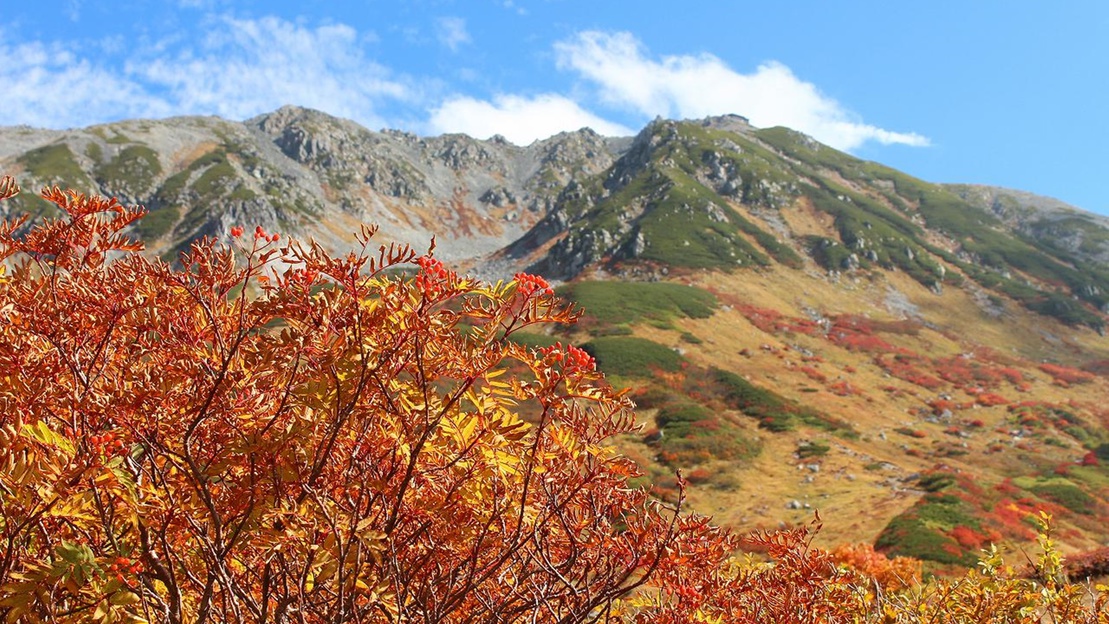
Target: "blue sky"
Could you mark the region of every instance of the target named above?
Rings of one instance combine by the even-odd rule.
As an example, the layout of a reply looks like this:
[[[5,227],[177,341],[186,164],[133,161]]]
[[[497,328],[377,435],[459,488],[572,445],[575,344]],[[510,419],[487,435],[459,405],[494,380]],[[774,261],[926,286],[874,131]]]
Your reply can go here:
[[[691,118],[737,112],[761,127],[787,125],[863,158],[879,161],[930,181],[997,184],[1052,196],[1109,215],[1109,196],[1104,179],[1109,153],[1109,3],[1095,0],[1048,3],[1029,0],[954,2],[803,1],[787,2],[535,0],[312,0],[286,1],[162,0],[8,0],[0,13],[0,124],[66,128],[135,117],[210,114],[241,120],[292,103],[351,118],[372,129],[399,128],[425,135],[461,131],[483,138],[498,133],[519,144],[588,125],[605,134],[632,134],[654,117]]]

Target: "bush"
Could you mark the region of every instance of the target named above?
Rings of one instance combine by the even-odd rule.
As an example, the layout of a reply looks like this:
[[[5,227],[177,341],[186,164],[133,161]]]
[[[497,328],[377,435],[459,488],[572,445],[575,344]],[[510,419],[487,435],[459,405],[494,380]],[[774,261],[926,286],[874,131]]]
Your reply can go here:
[[[711,418],[712,414],[708,409],[698,404],[688,401],[676,401],[662,407],[656,417],[656,421],[659,427],[671,437],[686,437],[694,433],[696,423],[704,422]]]
[[[945,564],[970,565],[975,561],[976,550],[968,551],[948,534],[960,526],[980,530],[980,522],[974,515],[968,504],[955,496],[939,493],[928,493],[910,509],[891,520],[879,535],[875,543],[876,548],[889,555],[908,557]]]
[[[759,450],[759,445],[746,437],[735,426],[720,419],[715,412],[684,397],[671,394],[663,394],[664,398],[657,403],[659,410],[655,418],[660,434],[651,438],[649,443],[660,450],[659,456],[663,463],[675,466],[688,466],[716,459],[731,460],[754,456]]]
[[[1078,581],[1093,578],[1109,576],[1109,547],[1105,547],[1068,556],[1065,563],[1065,569],[1069,577]]]
[[[797,456],[801,459],[806,459],[816,457],[822,457],[830,451],[830,447],[827,443],[820,441],[812,441],[807,443],[803,443],[798,446],[796,452]]]
[[[697,468],[689,472],[686,478],[690,483],[701,485],[710,482],[714,476],[713,472],[705,468]]]
[[[199,240],[174,268],[136,253],[141,247],[119,233],[142,216],[142,210],[49,188],[43,195],[68,217],[31,228],[20,238],[21,220],[0,223],[0,463],[0,619],[9,622],[253,622],[518,621],[541,604],[544,621],[608,614],[614,600],[655,577],[669,583],[670,555],[705,548],[732,552],[735,540],[699,519],[666,511],[626,482],[638,474],[633,462],[609,450],[615,436],[634,430],[630,400],[607,385],[586,352],[568,345],[529,350],[504,339],[502,327],[524,328],[573,319],[541,278],[525,275],[498,287],[461,279],[438,261],[401,246],[337,257],[293,243],[278,250],[278,236],[257,228],[252,238],[233,227],[231,248]],[[415,277],[385,272],[406,263],[420,267]],[[0,198],[17,190],[9,178],[0,183]],[[525,422],[516,410],[530,406],[535,418]],[[364,228],[360,240],[364,249],[373,230]],[[702,563],[721,566],[710,554]]]
[[[0,618],[7,622],[368,622],[609,622],[627,624],[703,622],[982,622],[982,612],[1008,622],[1050,612],[1053,621],[1095,624],[1109,597],[1061,582],[1060,558],[1045,528],[1035,582],[1013,576],[995,552],[962,577],[916,585],[913,562],[885,560],[866,548],[832,554],[812,544],[820,524],[740,539],[682,510],[683,484],[658,481],[653,488],[678,507],[666,511],[628,481],[639,475],[631,461],[612,451],[613,437],[634,430],[629,400],[606,385],[585,351],[555,344],[534,352],[504,339],[502,327],[567,321],[572,317],[538,277],[523,275],[501,287],[461,280],[439,262],[403,247],[339,258],[290,244],[277,270],[276,237],[258,229],[252,242],[236,226],[233,251],[207,240],[194,244],[177,269],[137,255],[138,246],[117,235],[142,214],[109,201],[48,190],[43,194],[69,216],[14,236],[23,222],[0,222],[0,371],[20,371],[0,376],[0,543]],[[917,509],[920,526],[963,533],[975,529],[950,497],[927,496],[931,510]],[[767,554],[771,565],[732,555],[744,544]],[[387,268],[412,261],[420,267],[416,275],[388,275]],[[537,415],[526,422],[514,410],[530,402]],[[9,178],[0,182],[0,200],[18,191]]]
[[[583,349],[595,358],[600,366],[609,374],[631,377],[649,377],[659,371],[667,371],[671,372],[680,370],[684,360],[679,354],[665,346],[643,338],[619,336],[595,338],[582,345]]]
[[[921,476],[917,482],[918,487],[923,490],[929,492],[938,492],[948,488],[955,483],[956,479],[955,475],[945,472],[929,472]]]
[[[707,373],[717,387],[717,391],[728,407],[739,410],[759,421],[759,426],[773,432],[790,431],[798,421],[824,430],[841,432],[849,435],[853,430],[849,424],[831,418],[813,409],[788,400],[770,390],[754,385],[735,373],[712,367]]]
[[[1085,515],[1090,515],[1094,514],[1095,499],[1075,484],[1065,479],[1052,479],[1036,484],[1029,488],[1035,494],[1045,499],[1063,506],[1073,512]]]
[[[719,305],[714,294],[695,287],[665,282],[581,281],[559,287],[558,294],[574,300],[584,308],[586,316],[606,325],[630,324],[646,320],[665,322],[675,318],[709,318]]]
[[[1056,384],[1066,387],[1075,384],[1082,384],[1089,383],[1096,379],[1096,375],[1082,370],[1054,364],[1045,363],[1038,366],[1041,371],[1051,376]]]

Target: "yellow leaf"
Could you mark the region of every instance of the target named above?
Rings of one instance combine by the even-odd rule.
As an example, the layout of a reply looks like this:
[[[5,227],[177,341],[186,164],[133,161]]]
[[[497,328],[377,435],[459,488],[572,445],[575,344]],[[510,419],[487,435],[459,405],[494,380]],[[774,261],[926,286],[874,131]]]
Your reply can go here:
[[[109,607],[107,602],[102,600],[98,603],[96,608],[92,616],[94,620],[101,620],[105,619],[108,615],[109,611]]]
[[[471,439],[478,423],[478,418],[472,417],[466,420],[459,431],[461,441],[465,443]]]
[[[334,576],[338,569],[338,562],[333,560],[321,565],[315,577],[320,581],[326,581]]]
[[[114,593],[109,600],[110,604],[124,606],[136,604],[140,602],[140,598],[136,593],[124,590]]]

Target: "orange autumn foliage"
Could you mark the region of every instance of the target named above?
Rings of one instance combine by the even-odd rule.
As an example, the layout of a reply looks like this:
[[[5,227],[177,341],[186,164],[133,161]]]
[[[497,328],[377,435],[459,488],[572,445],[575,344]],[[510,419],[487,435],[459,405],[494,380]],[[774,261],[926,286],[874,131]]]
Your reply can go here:
[[[873,579],[879,588],[886,593],[908,588],[921,582],[921,563],[917,560],[906,557],[888,558],[885,554],[875,551],[871,544],[847,544],[838,546],[832,549],[831,556],[839,564]]]
[[[639,473],[633,462],[612,452],[609,441],[635,427],[630,400],[606,384],[588,354],[571,346],[532,351],[509,340],[514,333],[536,324],[573,322],[579,313],[555,298],[544,280],[530,275],[492,285],[462,278],[431,256],[393,245],[367,252],[372,229],[360,233],[361,250],[336,258],[314,244],[287,243],[259,228],[249,241],[234,227],[230,247],[202,239],[180,258],[180,268],[137,254],[141,247],[124,233],[145,211],[55,188],[43,192],[65,215],[28,228],[24,219],[0,224],[0,257],[9,269],[0,280],[0,470],[3,518],[0,534],[0,616],[7,621],[262,622],[517,621],[579,621],[601,612],[666,566],[664,556],[689,542],[726,544],[717,529],[664,508],[626,481]],[[413,279],[390,270],[414,263],[420,269]]]

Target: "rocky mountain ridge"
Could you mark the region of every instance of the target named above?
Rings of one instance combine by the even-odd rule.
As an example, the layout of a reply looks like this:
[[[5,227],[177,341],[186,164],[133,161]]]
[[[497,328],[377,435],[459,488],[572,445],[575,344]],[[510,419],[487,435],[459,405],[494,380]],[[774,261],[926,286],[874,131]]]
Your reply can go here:
[[[151,209],[135,231],[153,251],[170,259],[200,236],[225,236],[233,224],[254,224],[342,249],[360,221],[379,224],[382,238],[423,247],[436,236],[442,256],[492,278],[523,268],[563,281],[595,269],[652,280],[674,269],[739,269],[780,264],[797,269],[812,265],[832,275],[879,270],[900,270],[937,292],[967,283],[1065,321],[1100,328],[1109,305],[1109,220],[1023,192],[964,185],[935,185],[840,152],[786,128],[756,129],[738,114],[695,121],[655,120],[633,138],[606,138],[588,129],[560,134],[522,148],[497,137],[484,141],[461,135],[422,137],[394,130],[376,132],[317,111],[290,106],[240,123],[207,116],[127,121],[68,131],[0,128],[0,167],[30,189],[52,183],[118,197]],[[7,209],[49,215],[50,206],[27,193]]]
[[[29,189],[52,183],[119,197],[122,202],[144,204],[151,212],[138,232],[154,250],[172,253],[202,235],[224,236],[231,224],[246,223],[317,239],[329,246],[346,245],[353,225],[359,221],[379,223],[383,237],[425,247],[432,235],[454,242],[440,253],[454,260],[478,257],[505,246],[542,218],[567,182],[606,169],[628,140],[604,138],[587,129],[558,135],[522,148],[498,138],[482,142],[460,134],[425,138],[398,131],[372,132],[355,123],[292,106],[239,123],[206,116],[128,121],[63,132],[25,128],[0,128],[0,165]],[[26,195],[8,208],[36,213],[49,208]]]

